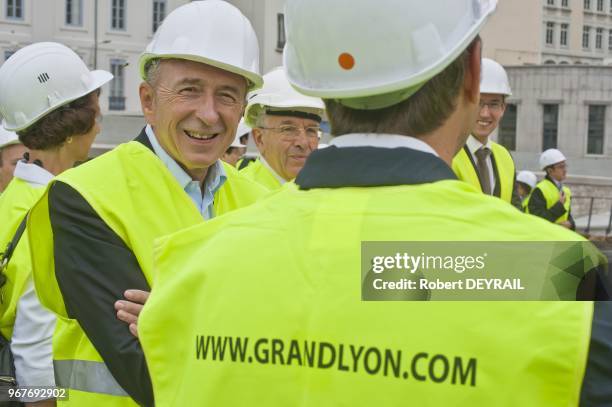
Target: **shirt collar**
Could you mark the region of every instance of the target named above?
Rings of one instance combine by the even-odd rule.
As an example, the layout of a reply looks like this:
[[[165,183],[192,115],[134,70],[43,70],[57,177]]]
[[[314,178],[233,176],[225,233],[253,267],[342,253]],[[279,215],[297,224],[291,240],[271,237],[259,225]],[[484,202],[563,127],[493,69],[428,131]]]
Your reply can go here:
[[[414,137],[402,135],[388,134],[369,134],[353,133],[340,136],[338,136],[331,140],[329,144],[338,147],[367,147],[394,148],[403,147],[432,154],[439,158],[439,156],[433,148],[423,141]]]
[[[17,164],[14,171],[14,176],[27,182],[33,186],[39,187],[43,187],[47,185],[54,177],[54,175],[39,165],[28,163],[20,159]]]
[[[184,190],[190,183],[195,182],[190,175],[185,172],[178,164],[161,146],[158,141],[151,126],[148,123],[145,128],[145,132],[152,147],[155,153],[161,160],[182,187]],[[209,167],[204,182],[204,187],[210,189],[214,193],[220,188],[227,178],[225,171],[218,159],[213,165]]]
[[[475,152],[479,149],[484,146],[491,150],[491,142],[489,138],[485,144],[482,143],[472,135],[469,135],[467,140],[466,141],[466,145],[472,155],[475,155]]]
[[[282,185],[284,185],[287,181],[279,175],[276,172],[267,162],[263,156],[262,154],[259,159],[264,167],[266,167],[272,174],[280,183]]]

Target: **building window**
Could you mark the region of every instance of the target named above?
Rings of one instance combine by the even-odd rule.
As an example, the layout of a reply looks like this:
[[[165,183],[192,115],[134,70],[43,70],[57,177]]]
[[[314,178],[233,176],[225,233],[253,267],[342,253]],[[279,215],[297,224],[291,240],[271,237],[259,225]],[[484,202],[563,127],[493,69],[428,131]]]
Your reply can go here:
[[[609,32],[608,43],[608,47],[609,51],[612,51],[612,29],[610,29]]]
[[[155,33],[157,29],[161,24],[166,14],[166,0],[153,0],[153,24],[152,29]]]
[[[590,28],[589,26],[585,26],[583,27],[582,44],[583,48],[588,49],[590,44]]]
[[[599,50],[601,50],[603,47],[603,28],[597,28],[596,31],[595,48]]]
[[[126,12],[125,6],[126,0],[112,0],[111,13],[111,28],[117,30],[126,30],[125,16]]]
[[[23,0],[6,0],[6,17],[10,19],[23,19]]]
[[[590,0],[584,0],[584,9],[586,10],[590,10],[590,6],[591,4]]]
[[[66,0],[66,4],[65,23],[67,25],[78,26],[82,26],[82,0]]]
[[[603,154],[604,131],[604,127],[606,106],[598,105],[589,105],[588,135],[587,144],[587,154]]]
[[[557,147],[558,119],[559,104],[543,104],[543,150]]]
[[[561,3],[562,7],[566,7],[570,6],[568,4],[568,0],[562,0]]]
[[[546,36],[545,41],[547,45],[552,45],[554,41],[554,23],[552,22],[547,22],[546,25]]]
[[[553,5],[554,7],[555,1],[556,0],[547,0],[547,5]]]
[[[516,150],[516,139],[517,117],[517,106],[514,104],[507,104],[505,112],[503,117],[500,123],[499,136],[499,142],[505,147],[509,150],[514,151]]]
[[[278,12],[277,17],[277,42],[276,49],[281,51],[284,47],[286,39],[285,34],[284,14]]]
[[[124,81],[124,68],[126,64],[126,61],[119,59],[111,59],[110,64],[111,72],[114,76],[114,79],[110,82],[109,110],[125,110]]]
[[[604,0],[597,0],[597,11],[602,12],[603,12],[604,6]]]
[[[567,46],[568,44],[568,36],[569,24],[565,23],[562,23],[560,27],[560,45],[563,46]]]

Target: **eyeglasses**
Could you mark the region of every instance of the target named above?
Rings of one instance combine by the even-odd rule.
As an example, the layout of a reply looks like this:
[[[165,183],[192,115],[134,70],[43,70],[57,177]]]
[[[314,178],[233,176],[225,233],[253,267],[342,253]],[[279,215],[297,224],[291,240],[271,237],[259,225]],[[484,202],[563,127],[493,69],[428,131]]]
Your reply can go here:
[[[319,138],[320,128],[319,126],[300,127],[291,125],[284,125],[277,127],[262,127],[262,129],[269,130],[274,130],[279,132],[282,138],[289,140],[293,140],[298,139],[302,130],[308,139]]]
[[[486,106],[487,106],[490,111],[495,112],[500,112],[504,103],[496,101],[488,102],[487,102],[480,100],[479,105],[481,110],[482,109]]]

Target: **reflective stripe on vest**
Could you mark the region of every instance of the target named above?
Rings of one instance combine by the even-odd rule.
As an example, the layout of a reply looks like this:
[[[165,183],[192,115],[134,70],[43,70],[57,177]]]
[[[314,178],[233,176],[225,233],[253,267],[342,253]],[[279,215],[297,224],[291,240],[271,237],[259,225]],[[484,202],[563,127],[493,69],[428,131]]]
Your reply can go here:
[[[82,360],[53,360],[56,384],[60,387],[95,393],[99,393],[117,396],[128,396],[127,392],[119,385],[106,366],[104,362],[98,362]]]
[[[495,181],[501,184],[499,186],[500,194],[500,198],[507,202],[511,202],[514,186],[515,166],[511,156],[505,148],[497,143],[491,141],[491,154],[493,155],[499,179]],[[452,164],[452,169],[460,180],[467,182],[473,185],[481,191],[482,189],[476,168],[474,166],[465,148],[462,148],[454,158]]]
[[[548,179],[545,178],[537,184],[535,188],[540,190],[543,196],[546,201],[546,208],[549,209],[553,206],[559,201],[560,197],[560,192],[556,185]],[[562,188],[566,198],[563,205],[565,209],[565,213],[555,220],[555,223],[560,223],[568,220],[571,206],[571,191],[568,187],[564,186]]]
[[[134,254],[148,283],[153,287],[153,243],[154,239],[203,222],[203,218],[192,201],[158,157],[139,142],[128,142],[89,162],[61,174],[55,179],[70,185],[85,199],[102,219],[123,241]],[[61,317],[57,321],[53,344],[54,359],[98,362],[102,359],[76,321],[68,316],[55,275],[54,265],[53,236],[49,215],[48,190],[33,208],[28,219],[29,240],[37,249],[33,257],[34,282],[41,303]],[[227,180],[214,196],[215,215],[219,215],[250,204],[267,193],[265,189],[240,175],[237,170],[224,163]],[[125,405],[126,397],[116,397],[113,405]],[[104,406],[114,402],[106,400]],[[108,311],[113,312],[111,303]]]
[[[145,351],[158,405],[205,405],[210,406],[253,405],[314,407],[338,404],[350,406],[447,406],[577,406],[586,363],[593,302],[362,302],[359,280],[362,241],[428,241],[455,239],[511,241],[519,236],[526,241],[582,241],[579,236],[544,220],[524,215],[508,204],[487,198],[462,181],[442,181],[419,185],[363,188],[314,189],[306,191],[284,188],[266,200],[210,224],[181,231],[163,240],[156,251],[157,285],[139,318],[139,338]],[[235,256],[235,245],[249,243],[249,256]],[[198,318],[176,318],[176,314],[187,310]],[[495,227],[468,219],[490,219]]]
[[[273,190],[280,189],[282,185],[270,170],[259,160],[257,160],[241,171],[244,176],[260,184],[266,188],[272,191]]]
[[[18,302],[25,289],[26,283],[31,271],[31,262],[27,232],[25,231],[16,248],[5,272],[7,278],[6,283],[1,289],[2,303],[1,302],[0,331],[5,338],[11,340],[16,315],[16,310]],[[0,201],[0,252],[4,251],[8,244],[12,239],[19,225],[26,214],[44,192],[44,187],[34,187],[24,180],[14,177],[5,190]]]

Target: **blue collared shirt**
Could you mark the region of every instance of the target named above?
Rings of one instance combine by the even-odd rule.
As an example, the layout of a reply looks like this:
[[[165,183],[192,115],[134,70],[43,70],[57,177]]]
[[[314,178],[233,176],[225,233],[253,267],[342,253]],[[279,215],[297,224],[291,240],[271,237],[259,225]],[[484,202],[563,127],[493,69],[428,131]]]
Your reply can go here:
[[[225,183],[227,176],[221,163],[218,159],[213,165],[209,167],[203,184],[204,190],[203,192],[199,181],[193,180],[161,146],[156,137],[151,126],[147,124],[145,131],[155,153],[161,160],[194,203],[202,215],[204,219],[210,219],[214,217],[214,209],[213,205],[214,199],[214,195],[221,187]]]

